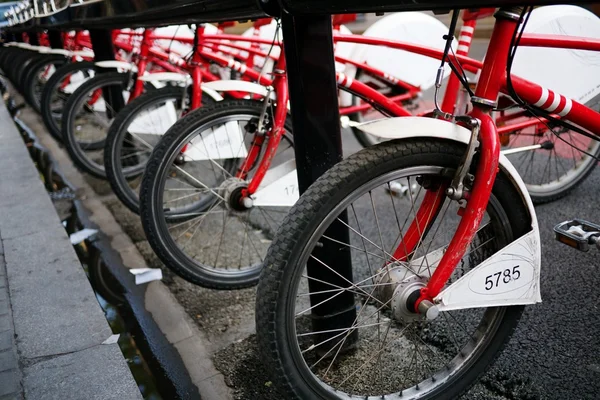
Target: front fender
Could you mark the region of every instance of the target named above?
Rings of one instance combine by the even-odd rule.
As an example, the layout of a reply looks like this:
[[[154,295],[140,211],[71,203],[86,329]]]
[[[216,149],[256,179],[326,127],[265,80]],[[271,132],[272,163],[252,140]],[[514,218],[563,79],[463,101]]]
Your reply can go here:
[[[120,61],[108,60],[110,61],[101,61],[95,62],[95,65],[101,68],[113,68],[120,69],[126,71],[130,71],[137,72],[137,66],[133,64],[128,62]]]
[[[185,83],[191,80],[190,74],[177,73],[173,72],[157,72],[155,73],[147,73],[137,79],[146,82],[151,82],[155,81],[160,82],[168,82]]]
[[[531,231],[509,244],[442,291],[435,299],[442,311],[467,308],[524,304],[533,304],[541,301],[540,290],[541,250],[538,223],[534,207],[524,182],[510,161],[501,153],[499,162],[501,174],[507,176],[520,196],[520,200],[529,213]],[[372,121],[357,125],[357,128],[369,134],[385,139],[431,138],[450,140],[465,144],[469,142],[471,133],[468,129],[444,120],[421,117],[398,117]],[[504,268],[505,264],[521,266],[529,273],[522,275],[529,280],[522,279],[517,288],[497,293],[481,290],[481,283],[485,281],[486,274],[494,273],[500,267]]]
[[[422,137],[438,138],[456,141],[461,143],[468,144],[472,133],[466,128],[445,120],[422,117],[396,117],[376,120],[355,125],[355,127],[366,133],[388,140],[395,139],[402,139]],[[523,201],[530,212],[532,219],[532,224],[537,230],[537,221],[534,207],[525,185],[522,179],[512,164],[502,153],[500,156],[500,164],[501,168],[509,177],[522,196]]]
[[[257,83],[247,81],[231,80],[219,80],[210,82],[202,83],[203,90],[205,89],[217,92],[243,92],[256,94],[262,97],[266,97],[269,92],[265,87]],[[276,101],[277,97],[275,91],[271,91],[269,98]],[[288,100],[287,109],[290,110],[290,104]]]
[[[268,94],[268,90],[263,86],[254,82],[234,80],[216,80],[218,81],[206,82],[202,83],[203,88],[210,89],[219,92],[244,92],[256,94],[262,97],[266,97]],[[271,98],[276,100],[276,96],[274,92],[271,92]]]
[[[169,72],[160,72],[156,73],[148,73],[138,78],[140,81],[153,83],[156,82],[173,82],[177,84],[184,84],[188,86],[192,84],[190,75],[181,73]],[[207,87],[205,83],[202,83],[201,88],[203,93],[209,96],[215,101],[220,101],[224,99],[219,93],[214,90]]]

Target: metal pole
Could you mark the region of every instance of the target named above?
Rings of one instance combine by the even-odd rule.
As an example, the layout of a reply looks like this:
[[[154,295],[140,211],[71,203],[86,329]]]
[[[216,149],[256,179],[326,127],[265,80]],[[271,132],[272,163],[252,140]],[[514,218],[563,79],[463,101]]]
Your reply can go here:
[[[90,37],[95,57],[95,61],[110,61],[115,60],[111,31],[104,29],[94,29],[89,31]],[[110,118],[114,118],[115,115],[111,115],[111,110],[113,110],[116,115],[125,105],[122,92],[123,88],[119,86],[111,86],[103,90],[103,96],[107,106],[107,114]],[[98,68],[98,73],[104,73],[113,71],[113,69]]]
[[[29,44],[35,46],[39,46],[39,38],[37,33],[35,32],[27,32],[27,33],[29,40]]]
[[[315,180],[331,167],[342,159],[342,149],[332,34],[331,16],[305,17],[297,17],[283,14],[282,25],[293,121],[294,144],[299,187],[300,193],[304,192]],[[348,285],[344,278],[352,282],[352,268],[350,250],[347,246],[336,246],[329,242],[314,250],[312,254],[320,260],[335,269],[343,278],[313,260],[308,261],[307,272],[310,277],[341,287]],[[346,292],[312,309],[312,323],[314,332],[345,328],[351,326],[356,316],[355,302],[352,293]],[[342,242],[349,243],[348,229],[340,222],[331,225],[325,234]],[[313,293],[331,290],[332,286],[310,279],[309,290]],[[311,305],[316,305],[332,297],[330,293],[310,295]],[[357,330],[345,340],[345,346],[351,345],[357,338]],[[316,335],[315,340],[320,342],[337,333]],[[345,212],[339,218],[347,222],[347,216]],[[331,346],[337,345],[338,340],[330,340]]]
[[[52,48],[58,49],[62,49],[64,46],[62,38],[61,32],[57,30],[48,30],[48,36],[51,49]]]

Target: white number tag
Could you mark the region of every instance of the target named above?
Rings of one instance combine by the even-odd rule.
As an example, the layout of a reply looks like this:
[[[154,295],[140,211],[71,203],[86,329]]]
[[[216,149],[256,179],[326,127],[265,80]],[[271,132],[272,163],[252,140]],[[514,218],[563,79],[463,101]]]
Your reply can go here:
[[[237,121],[231,121],[203,133],[191,140],[184,153],[185,159],[189,161],[200,160],[210,160],[236,158],[244,158],[247,154],[247,150],[244,141],[244,136],[240,126]]]
[[[440,293],[435,300],[439,302],[439,310],[447,310],[522,304],[533,304],[541,301],[539,280],[541,259],[540,255],[539,232],[535,229],[508,245],[476,267]]]
[[[261,206],[274,206],[291,207],[298,200],[299,196],[297,173],[295,167],[295,160],[290,160],[280,165],[271,169],[266,173],[261,185],[257,191],[253,196],[254,201],[254,205]]]
[[[132,133],[144,135],[144,134],[151,135],[164,135],[169,128],[177,121],[177,113],[173,103],[170,102],[134,120],[129,127],[128,130]]]

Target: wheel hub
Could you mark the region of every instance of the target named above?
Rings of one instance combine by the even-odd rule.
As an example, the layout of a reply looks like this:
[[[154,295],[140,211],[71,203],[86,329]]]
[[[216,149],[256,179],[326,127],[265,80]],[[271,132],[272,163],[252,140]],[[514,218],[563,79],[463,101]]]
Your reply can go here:
[[[244,195],[243,192],[248,186],[247,182],[237,177],[232,177],[225,180],[219,187],[219,193],[223,198],[228,209],[236,211],[245,211],[252,208],[252,199]]]
[[[376,293],[379,300],[384,304],[388,304],[391,309],[393,318],[401,323],[409,323],[418,320],[424,320],[425,318],[422,314],[414,312],[412,305],[414,304],[416,293],[420,293],[420,290],[426,286],[427,282],[427,278],[418,276],[409,269],[407,263],[401,262],[394,262],[379,270],[380,277],[377,283],[379,288]]]

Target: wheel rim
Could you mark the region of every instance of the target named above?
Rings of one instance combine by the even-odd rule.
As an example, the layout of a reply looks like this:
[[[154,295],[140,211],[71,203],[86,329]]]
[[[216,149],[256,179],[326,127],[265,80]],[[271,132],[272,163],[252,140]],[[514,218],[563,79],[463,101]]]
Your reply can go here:
[[[506,155],[523,179],[529,192],[532,196],[549,197],[557,195],[573,186],[581,179],[597,160],[585,153],[597,156],[600,151],[600,142],[563,129],[555,129],[555,133],[547,131],[540,135],[535,135],[532,128],[509,136],[509,143],[502,149],[510,151],[524,149],[517,153]],[[549,144],[551,149],[541,149],[525,150],[528,146]]]
[[[236,123],[244,136],[243,143],[247,150],[253,135],[246,131],[247,124],[255,124],[258,120],[257,116],[245,114],[237,114],[214,119],[190,132],[170,154],[167,167],[162,171],[158,191],[158,216],[157,223],[161,225],[161,230],[169,233],[168,237],[163,238],[170,249],[190,269],[195,270],[200,269],[206,273],[221,277],[235,278],[245,276],[251,271],[260,269],[267,249],[279,225],[287,212],[288,207],[261,207],[255,206],[245,211],[234,210],[226,204],[221,184],[227,179],[233,179],[235,172],[244,159],[215,159],[196,161],[187,158],[193,148],[206,148],[203,139],[215,129],[227,124]],[[293,146],[285,134],[271,163],[271,169],[293,157]],[[199,197],[185,192],[199,192]],[[237,154],[238,148],[234,147],[233,154]],[[250,176],[254,174],[256,168],[252,168]],[[180,156],[185,147],[184,157]]]
[[[384,301],[377,299],[374,267],[390,259],[395,243],[385,243],[385,238],[394,237],[397,241],[406,224],[397,212],[405,212],[409,223],[424,190],[414,187],[415,180],[406,178],[419,176],[440,177],[442,167],[416,167],[393,172],[372,180],[351,193],[333,209],[314,231],[300,255],[297,270],[293,276],[286,306],[286,334],[291,345],[291,355],[296,368],[303,378],[315,391],[343,398],[364,398],[368,396],[389,399],[420,398],[440,391],[475,362],[491,341],[504,315],[505,308],[494,308],[443,312],[435,321],[394,322]],[[345,225],[350,227],[350,251],[354,253],[353,260],[354,283],[343,290],[336,288],[327,290],[326,298],[332,299],[344,292],[361,293],[355,297],[358,317],[353,321],[353,330],[358,331],[358,341],[349,352],[341,351],[352,330],[340,329],[333,332],[313,332],[309,316],[313,309],[308,296],[308,274],[305,267],[309,259],[322,268],[331,268],[313,255],[318,243],[335,243],[337,249],[348,245],[322,235],[333,222],[342,223],[337,217],[344,210],[348,210],[348,221]],[[451,281],[459,278],[481,261],[477,258],[486,258],[507,243],[512,235],[506,215],[493,196],[486,216],[468,253],[452,276]],[[454,229],[448,230],[441,221],[450,216],[450,223],[455,229],[456,203],[446,200],[425,240],[415,253],[415,260],[442,247],[436,236],[440,234],[450,237]],[[404,198],[393,197],[389,188],[389,182],[402,182],[411,188]],[[380,227],[382,221],[395,221],[397,235],[382,234]],[[387,201],[388,215],[383,212],[383,201]],[[418,273],[428,275],[420,263]],[[443,327],[452,328],[445,334],[439,334]],[[315,305],[319,307],[327,303],[321,301]],[[314,338],[325,333],[330,336]],[[428,268],[427,258],[423,258]]]

